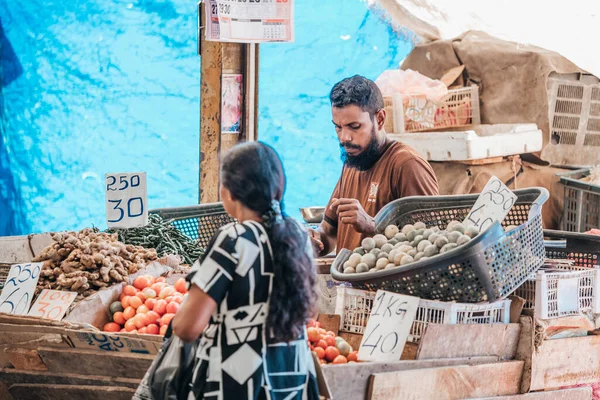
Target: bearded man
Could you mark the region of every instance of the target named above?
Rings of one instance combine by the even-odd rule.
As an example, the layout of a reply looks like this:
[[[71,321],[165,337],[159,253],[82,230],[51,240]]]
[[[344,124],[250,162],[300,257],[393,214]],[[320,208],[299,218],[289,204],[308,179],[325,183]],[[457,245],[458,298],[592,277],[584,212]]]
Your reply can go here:
[[[412,148],[400,142],[389,139],[384,129],[386,116],[382,93],[373,81],[357,75],[345,79],[336,84],[331,91],[332,119],[340,143],[341,157],[344,164],[341,175],[325,211],[324,219],[319,228],[310,232],[314,245],[320,255],[325,255],[336,249],[346,248],[352,250],[360,245],[362,239],[375,234],[374,216],[386,205],[392,201],[403,197],[435,195],[439,194],[437,179],[429,163]]]

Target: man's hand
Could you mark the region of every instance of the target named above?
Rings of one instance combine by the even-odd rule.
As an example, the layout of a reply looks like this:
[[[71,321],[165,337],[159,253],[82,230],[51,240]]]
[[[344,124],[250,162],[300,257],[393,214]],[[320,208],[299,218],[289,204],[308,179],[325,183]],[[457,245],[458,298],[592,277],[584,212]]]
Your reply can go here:
[[[308,234],[311,239],[312,244],[317,254],[321,254],[324,250],[324,245],[321,237],[321,233],[317,230],[310,228],[308,230]]]
[[[375,234],[375,223],[373,217],[366,213],[359,201],[355,199],[343,199],[334,199],[331,205],[331,209],[338,215],[339,222],[353,226],[356,231],[365,234]]]

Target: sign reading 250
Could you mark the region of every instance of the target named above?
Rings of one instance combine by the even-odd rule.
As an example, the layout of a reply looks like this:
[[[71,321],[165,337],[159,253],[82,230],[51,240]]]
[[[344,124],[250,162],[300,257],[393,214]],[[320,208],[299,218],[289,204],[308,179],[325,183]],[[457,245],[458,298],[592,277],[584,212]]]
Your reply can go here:
[[[140,227],[146,225],[148,221],[147,196],[146,173],[110,173],[105,175],[106,195],[106,203],[107,223],[109,228],[127,228]]]

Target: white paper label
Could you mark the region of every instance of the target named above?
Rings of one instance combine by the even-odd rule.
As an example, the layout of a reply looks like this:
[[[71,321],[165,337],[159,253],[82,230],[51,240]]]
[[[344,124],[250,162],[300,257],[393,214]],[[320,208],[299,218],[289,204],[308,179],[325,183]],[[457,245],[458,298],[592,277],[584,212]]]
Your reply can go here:
[[[359,359],[363,361],[396,361],[400,359],[406,341],[415,317],[419,303],[419,298],[380,290],[377,293],[358,353]]]
[[[489,228],[495,222],[502,222],[515,203],[518,197],[500,180],[494,176],[487,183],[467,217],[463,223],[466,226],[475,226],[482,232]]]
[[[571,278],[567,279],[559,279],[557,286],[557,293],[558,309],[559,313],[566,313],[577,312],[579,309],[579,278]]]
[[[254,43],[269,42],[290,42],[294,40],[294,25],[293,20],[294,0],[210,0],[207,5],[205,25],[206,29],[206,40],[226,42]]]
[[[29,310],[39,278],[42,266],[42,263],[31,263],[27,264],[14,264],[11,268],[0,297],[0,312],[3,313],[19,315],[26,315]]]
[[[38,297],[36,301],[29,311],[28,315],[31,316],[60,321],[64,317],[70,306],[77,296],[76,292],[63,291],[44,289]]]
[[[145,226],[148,222],[147,192],[146,179],[146,172],[139,173],[126,173],[106,174],[105,178],[106,190],[106,205],[107,223],[109,228],[131,228]]]

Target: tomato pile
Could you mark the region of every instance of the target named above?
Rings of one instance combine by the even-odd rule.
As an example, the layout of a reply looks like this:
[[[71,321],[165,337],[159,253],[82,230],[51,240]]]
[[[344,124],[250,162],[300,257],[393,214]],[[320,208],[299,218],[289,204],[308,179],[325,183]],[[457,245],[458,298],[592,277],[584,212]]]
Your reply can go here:
[[[320,323],[314,320],[310,320],[307,326],[307,338],[310,349],[318,356],[320,364],[344,364],[358,361],[358,351],[354,351],[350,345],[342,338],[338,336],[336,337],[334,332],[323,329]]]
[[[156,334],[164,335],[170,322],[177,312],[184,297],[187,292],[187,285],[185,279],[181,278],[173,285],[167,284],[164,277],[155,278],[149,275],[136,277],[133,284],[124,287],[119,300],[110,305],[110,310],[112,317],[112,321],[103,326],[103,330],[107,332],[127,332],[145,334]]]

